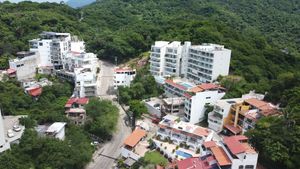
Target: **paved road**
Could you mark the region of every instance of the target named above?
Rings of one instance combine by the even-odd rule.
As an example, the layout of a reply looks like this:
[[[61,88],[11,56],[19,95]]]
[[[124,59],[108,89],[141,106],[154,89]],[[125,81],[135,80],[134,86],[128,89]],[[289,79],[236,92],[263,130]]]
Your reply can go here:
[[[117,131],[113,136],[112,140],[106,143],[98,150],[94,153],[93,157],[93,161],[88,164],[86,168],[87,169],[110,169],[112,168],[114,164],[114,160],[105,156],[113,157],[114,158],[118,158],[121,152],[121,147],[123,144],[123,142],[127,136],[131,133],[131,128],[127,127],[123,119],[127,116],[126,115],[122,108],[115,102],[114,103],[119,107],[120,113],[120,114],[118,122]],[[100,82],[98,88],[98,93],[101,98],[108,99],[112,100],[115,96],[111,94],[111,89],[113,85],[113,73],[114,65],[111,64],[106,62],[101,62],[101,70],[99,74],[98,79]],[[106,156],[98,155],[102,154]]]

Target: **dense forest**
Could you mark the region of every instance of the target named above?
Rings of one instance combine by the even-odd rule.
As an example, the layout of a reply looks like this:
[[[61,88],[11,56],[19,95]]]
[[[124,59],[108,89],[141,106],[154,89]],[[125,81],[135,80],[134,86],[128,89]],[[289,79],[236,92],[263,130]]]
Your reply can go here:
[[[0,3],[0,69],[7,67],[7,59],[18,51],[28,49],[27,41],[38,36],[41,31],[48,31],[69,32],[77,35],[86,41],[88,50],[98,54],[98,57],[111,60],[116,57],[121,61],[125,61],[142,53],[149,50],[151,44],[156,40],[166,40],[191,41],[194,45],[205,42],[223,44],[232,51],[232,57],[229,77],[220,77],[220,81],[228,90],[226,97],[238,97],[242,94],[252,89],[262,93],[267,92],[266,99],[283,107],[285,112],[283,117],[275,118],[267,118],[257,125],[257,129],[249,133],[254,146],[261,152],[262,162],[271,168],[299,168],[298,160],[300,155],[298,147],[300,146],[299,136],[300,92],[300,0],[171,0],[102,0],[80,9],[74,9],[62,4],[24,2],[17,4],[7,3]],[[127,92],[129,97],[134,94],[129,88]],[[10,107],[6,107],[10,111],[15,111]],[[289,133],[282,137],[281,133]],[[24,106],[26,110],[26,104],[19,102]]]

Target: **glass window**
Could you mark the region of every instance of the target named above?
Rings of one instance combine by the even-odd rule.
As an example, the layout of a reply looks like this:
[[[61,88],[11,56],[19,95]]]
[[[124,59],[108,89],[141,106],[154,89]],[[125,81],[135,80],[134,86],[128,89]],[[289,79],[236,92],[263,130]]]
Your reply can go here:
[[[254,169],[254,165],[247,165],[246,164],[245,169]]]
[[[240,164],[239,169],[243,169],[244,167],[245,166],[241,165]]]

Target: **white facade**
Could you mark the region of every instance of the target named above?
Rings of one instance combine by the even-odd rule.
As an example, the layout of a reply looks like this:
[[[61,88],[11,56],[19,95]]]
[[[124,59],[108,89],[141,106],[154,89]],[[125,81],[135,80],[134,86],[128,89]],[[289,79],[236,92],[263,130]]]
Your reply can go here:
[[[85,51],[85,42],[83,41],[78,40],[78,37],[76,36],[74,36],[70,39],[72,40],[71,43],[71,47],[70,51],[73,52],[84,53]]]
[[[204,118],[205,113],[206,109],[205,105],[210,105],[221,99],[225,94],[226,93],[217,86],[209,88],[200,87],[203,85],[200,85],[196,87],[201,89],[200,90],[195,92],[196,91],[191,91],[194,89],[192,89],[188,92],[195,93],[191,95],[187,94],[186,95],[185,106],[184,110],[185,114],[185,120],[193,124],[195,124],[202,121]]]
[[[53,138],[57,138],[61,140],[64,140],[65,136],[65,127],[66,123],[64,122],[56,122],[54,123],[50,126],[49,127],[46,131],[46,134],[55,137]]]
[[[163,76],[164,68],[164,62],[165,58],[166,46],[170,43],[166,41],[158,41],[153,45],[151,47],[150,58],[149,63],[150,61],[150,71],[152,75],[157,76]]]
[[[228,114],[230,111],[232,105],[238,102],[242,102],[242,100],[240,99],[226,99],[222,100],[218,100],[214,105],[214,107],[213,111],[208,114],[208,126],[211,130],[212,129],[217,132],[221,132],[223,130],[224,122],[225,118],[227,118]]]
[[[86,66],[90,66],[92,69],[92,71],[96,73],[98,67],[98,60],[97,56],[93,53],[84,53],[74,52],[71,52],[67,53],[63,66],[65,71],[66,71],[74,72],[74,69],[77,68],[82,68]]]
[[[201,149],[201,145],[206,141],[210,141],[213,136],[214,136],[214,132],[211,130],[198,126],[186,122],[180,121],[178,122],[179,117],[168,114],[164,117],[163,117],[161,122],[159,124],[159,128],[157,131],[156,135],[160,137],[163,140],[167,138],[168,138],[174,142],[172,143],[178,145],[181,143],[185,143],[190,146],[190,149],[195,150],[198,148]]]
[[[191,45],[191,42],[185,42],[182,46],[180,42],[176,41],[172,42],[161,41],[157,41],[151,48],[150,57],[150,72],[155,76],[176,76],[185,77],[191,81],[195,82],[196,84],[203,83],[212,82],[217,79],[220,75],[224,76],[229,74],[229,70],[231,55],[231,50],[225,48],[221,45],[213,44]]]
[[[54,66],[55,69],[61,69],[62,65],[67,53],[71,50],[71,37],[70,33],[66,33],[48,32],[44,32],[40,34],[40,39],[29,40],[30,47],[30,51],[34,51],[39,53],[40,57],[40,60],[39,67],[43,67]]]
[[[86,66],[83,68],[79,68],[75,69],[75,86],[74,93],[76,97],[92,97],[97,95],[97,79],[95,71],[94,73],[91,66]]]
[[[208,114],[208,126],[211,130],[212,129],[217,132],[221,132],[223,129],[225,119],[227,118],[231,108],[233,105],[240,104],[246,100],[247,99],[255,98],[259,100],[262,100],[264,97],[264,95],[255,93],[255,91],[251,91],[247,94],[243,94],[241,98],[225,99],[219,100],[214,104],[214,108],[213,111]]]
[[[34,78],[36,73],[38,55],[34,52],[21,52],[19,53],[18,54],[18,58],[9,60],[9,65],[11,70],[12,69],[16,70],[16,76],[18,81],[31,78]]]
[[[201,83],[210,83],[218,78],[219,75],[225,76],[229,74],[229,70],[231,55],[231,50],[224,48],[224,46],[215,44],[202,44],[204,45],[195,46],[191,46],[189,50],[188,61],[186,67],[187,67],[187,71],[186,78],[193,81],[198,84]]]
[[[116,68],[114,71],[114,88],[116,89],[120,86],[130,86],[131,82],[135,77],[136,73],[136,70],[135,69],[127,68]]]
[[[37,52],[39,55],[39,62],[37,63],[39,67],[45,67],[52,66],[51,59],[50,48],[52,40],[48,39],[34,39],[29,41],[30,51],[33,52]]]

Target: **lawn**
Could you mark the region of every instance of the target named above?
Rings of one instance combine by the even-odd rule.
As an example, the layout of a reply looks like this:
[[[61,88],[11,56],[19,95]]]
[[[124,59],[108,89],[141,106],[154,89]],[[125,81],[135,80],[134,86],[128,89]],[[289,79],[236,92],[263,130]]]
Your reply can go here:
[[[158,152],[156,151],[152,151],[154,152],[147,152],[144,157],[144,161],[148,163],[157,165],[157,164],[162,166],[166,166],[168,164],[168,160],[162,155]]]

